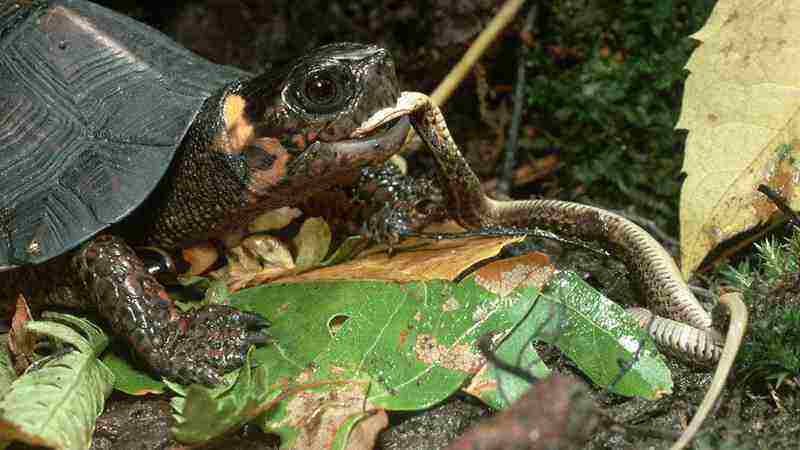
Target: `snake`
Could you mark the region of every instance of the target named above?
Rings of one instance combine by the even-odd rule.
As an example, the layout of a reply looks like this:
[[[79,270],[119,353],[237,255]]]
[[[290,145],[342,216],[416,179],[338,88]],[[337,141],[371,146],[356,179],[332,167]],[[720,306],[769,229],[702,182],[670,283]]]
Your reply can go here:
[[[394,106],[377,111],[362,127],[365,133],[376,125],[396,117],[408,116],[415,131],[435,158],[437,177],[445,195],[448,214],[462,226],[468,229],[503,227],[544,230],[562,237],[596,245],[622,261],[628,269],[634,282],[652,310],[639,307],[628,308],[629,312],[650,334],[661,350],[700,366],[710,366],[719,361],[722,353],[722,336],[713,328],[711,315],[703,308],[686,283],[672,257],[656,239],[639,226],[623,216],[601,208],[574,202],[548,199],[514,200],[495,200],[487,195],[478,177],[460,151],[448,128],[443,114],[438,106],[425,94],[414,92],[403,92]]]

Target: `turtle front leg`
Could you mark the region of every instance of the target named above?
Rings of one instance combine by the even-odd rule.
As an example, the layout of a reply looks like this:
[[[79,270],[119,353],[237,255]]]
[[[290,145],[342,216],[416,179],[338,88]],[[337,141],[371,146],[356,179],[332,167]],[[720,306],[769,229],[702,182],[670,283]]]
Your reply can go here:
[[[270,323],[259,315],[220,305],[210,305],[186,312],[178,311],[160,283],[146,270],[141,260],[123,240],[109,235],[101,235],[86,244],[72,258],[71,263],[85,292],[102,317],[108,321],[114,333],[128,341],[139,356],[158,374],[182,383],[194,382],[210,385],[221,383],[221,373],[240,367],[250,346],[266,342],[268,337],[263,330]]]
[[[379,166],[369,166],[361,170],[361,175],[354,189],[355,196],[366,205],[364,216],[361,220],[363,233],[378,243],[385,243],[391,247],[409,235],[420,232],[427,226],[448,219],[447,208],[441,190],[432,180],[405,175],[394,163],[388,162]]]

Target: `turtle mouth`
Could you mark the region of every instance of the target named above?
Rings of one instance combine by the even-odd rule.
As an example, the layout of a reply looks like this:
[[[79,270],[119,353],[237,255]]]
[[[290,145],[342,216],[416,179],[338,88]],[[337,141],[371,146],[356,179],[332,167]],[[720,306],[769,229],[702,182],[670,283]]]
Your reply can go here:
[[[392,134],[395,127],[399,127],[408,126],[408,120],[402,121],[408,115],[408,111],[397,106],[393,106],[388,108],[384,108],[374,113],[361,123],[361,125],[350,133],[349,140],[363,141],[365,139],[370,139]]]
[[[401,149],[411,128],[409,119],[404,115],[397,115],[392,117],[386,117],[385,120],[372,122],[367,130],[363,125],[351,133],[348,139],[323,143],[318,143],[346,159],[355,160],[376,160],[390,156]]]
[[[331,155],[340,167],[359,167],[376,163],[387,159],[398,152],[406,142],[411,128],[409,115],[415,112],[428,98],[422,94],[411,92],[402,92],[395,105],[376,111],[365,120],[343,140],[327,142],[319,141],[315,143],[316,150],[312,153],[316,155],[323,151]]]
[[[398,97],[395,105],[379,110],[374,113],[369,117],[356,129],[350,135],[351,138],[361,138],[379,133],[384,130],[389,126],[401,122],[403,118],[407,120],[407,116],[415,111],[428,100],[424,94],[413,92],[404,92]]]

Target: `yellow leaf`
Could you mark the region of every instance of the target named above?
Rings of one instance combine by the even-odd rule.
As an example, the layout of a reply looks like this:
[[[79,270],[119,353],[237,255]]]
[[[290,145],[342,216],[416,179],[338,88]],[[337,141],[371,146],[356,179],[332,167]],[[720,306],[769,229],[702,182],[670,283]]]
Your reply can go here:
[[[681,249],[683,274],[688,276],[711,250],[723,241],[770,219],[776,209],[757,189],[759,184],[766,184],[789,200],[790,207],[800,208],[796,185],[800,169],[800,62],[800,2],[781,0],[720,0],[705,26],[692,37],[701,42],[686,65],[690,73],[686,83],[681,116],[676,127],[689,129],[683,169],[688,175],[681,194]]]
[[[390,256],[385,250],[375,250],[348,262],[318,269],[293,276],[281,277],[278,281],[283,283],[316,280],[341,280],[360,279],[383,280],[402,282],[423,280],[446,279],[453,280],[462,272],[478,262],[497,255],[504,246],[511,243],[521,241],[523,237],[473,237],[461,239],[431,242],[421,239],[412,238],[403,241],[403,245],[409,247]]]

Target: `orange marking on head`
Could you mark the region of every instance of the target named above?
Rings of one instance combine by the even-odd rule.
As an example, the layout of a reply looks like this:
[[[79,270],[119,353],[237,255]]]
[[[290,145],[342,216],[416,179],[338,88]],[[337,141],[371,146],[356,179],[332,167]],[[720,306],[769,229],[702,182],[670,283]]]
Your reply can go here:
[[[261,149],[275,158],[273,162],[267,170],[254,170],[251,174],[251,180],[248,189],[257,195],[258,193],[267,191],[278,183],[286,174],[286,167],[290,158],[289,154],[277,138],[261,138],[252,142],[252,145]]]
[[[222,150],[228,153],[235,154],[240,152],[252,139],[254,135],[254,127],[245,114],[246,100],[239,95],[234,94],[226,97],[224,101],[223,110],[223,116],[227,138],[227,145],[223,146]]]

